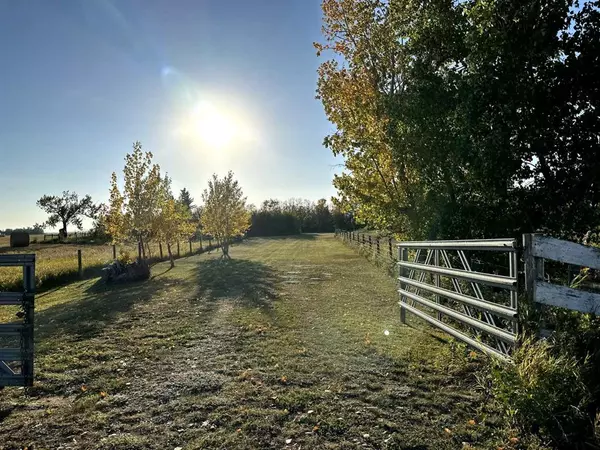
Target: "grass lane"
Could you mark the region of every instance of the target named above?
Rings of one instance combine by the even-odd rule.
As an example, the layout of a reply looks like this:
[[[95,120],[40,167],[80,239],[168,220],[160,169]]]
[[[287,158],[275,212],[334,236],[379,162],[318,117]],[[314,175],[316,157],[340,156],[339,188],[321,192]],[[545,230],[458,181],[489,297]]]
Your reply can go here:
[[[400,325],[394,281],[341,242],[328,235],[251,240],[231,248],[232,261],[220,261],[216,252],[180,259],[172,271],[165,262],[154,266],[152,282],[107,288],[90,281],[76,283],[37,297],[37,382],[32,391],[9,389],[0,392],[0,449],[18,448],[33,443],[36,448],[160,449],[241,448],[385,448],[424,449],[462,448],[464,442],[483,449],[493,430],[493,423],[468,425],[469,420],[477,417],[482,400],[474,390],[473,365],[453,357],[450,347],[433,334]]]

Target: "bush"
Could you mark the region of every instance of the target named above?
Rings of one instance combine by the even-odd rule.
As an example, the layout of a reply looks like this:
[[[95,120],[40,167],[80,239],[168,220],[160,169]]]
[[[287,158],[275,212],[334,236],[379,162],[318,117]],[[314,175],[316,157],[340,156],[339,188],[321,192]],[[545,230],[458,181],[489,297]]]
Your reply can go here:
[[[103,269],[104,274],[103,279],[106,283],[111,283],[130,282],[150,279],[150,267],[146,261],[137,261],[129,263],[124,263],[119,260],[115,260]]]
[[[504,410],[511,426],[525,434],[537,435],[541,441],[550,442],[558,448],[582,448],[594,439],[594,424],[589,412],[591,398],[589,390],[583,380],[582,373],[585,365],[572,356],[560,350],[548,341],[528,339],[513,354],[513,363],[501,364],[496,362],[491,369],[493,395]]]

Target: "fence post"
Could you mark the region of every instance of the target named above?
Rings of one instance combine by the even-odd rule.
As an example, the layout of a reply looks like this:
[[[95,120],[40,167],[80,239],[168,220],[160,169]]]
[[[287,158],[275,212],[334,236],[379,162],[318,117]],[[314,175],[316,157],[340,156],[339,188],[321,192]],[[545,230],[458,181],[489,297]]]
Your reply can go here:
[[[78,249],[77,251],[78,265],[78,274],[79,278],[83,278],[82,256],[82,252],[81,249]]]
[[[180,243],[181,242],[177,241],[177,257],[180,258]]]
[[[200,243],[199,250],[201,254],[203,251],[203,244],[202,235],[200,232]]]
[[[379,256],[380,252],[380,239],[378,238],[376,238],[376,246],[377,256]]]
[[[439,257],[440,253],[438,249],[434,249],[434,265],[438,267],[440,266],[440,261]],[[434,278],[434,284],[437,288],[438,287],[440,286],[440,275],[435,273]],[[442,319],[442,314],[438,310],[437,315],[437,320],[441,321]],[[435,295],[435,302],[439,304],[440,302],[440,297],[439,295]]]
[[[536,274],[536,263],[535,258],[533,255],[533,234],[523,234],[523,246],[524,254],[523,252],[525,273],[525,292],[528,299],[532,304],[535,302],[535,282],[537,277]]]
[[[190,238],[189,243],[189,253],[192,254],[192,241]]]
[[[208,248],[211,249],[212,247],[212,238],[209,238],[209,244]]]
[[[138,241],[138,260],[141,261],[142,261],[142,245],[141,241]]]
[[[162,261],[163,257],[163,251],[162,244],[163,243],[159,242],[159,250],[160,258]]]
[[[388,238],[389,252],[390,259],[393,260],[392,242],[392,237]]]
[[[116,260],[117,259],[116,254],[116,245],[114,244],[113,243],[112,248],[113,260]]]
[[[543,277],[544,266],[544,262],[542,258],[538,258],[533,255],[533,249],[535,234],[523,234],[523,253],[525,273],[525,291],[527,300],[528,300],[538,314],[538,335],[545,328],[540,306],[536,304],[536,280],[540,277],[540,273]]]
[[[403,305],[405,301],[405,297],[401,293],[400,300],[400,317],[401,323],[406,324],[406,310]],[[398,247],[398,261],[407,261],[408,249],[406,248]],[[400,277],[404,276],[405,271],[402,266],[398,265],[398,274]],[[399,284],[400,289],[403,289],[404,284],[401,281]]]
[[[23,324],[28,329],[27,338],[22,341],[22,349],[27,356],[22,367],[21,371],[25,379],[25,386],[33,386],[33,372],[34,332],[34,297],[36,285],[35,280],[35,260],[32,265],[23,266],[23,285],[24,289],[23,304],[24,315]]]

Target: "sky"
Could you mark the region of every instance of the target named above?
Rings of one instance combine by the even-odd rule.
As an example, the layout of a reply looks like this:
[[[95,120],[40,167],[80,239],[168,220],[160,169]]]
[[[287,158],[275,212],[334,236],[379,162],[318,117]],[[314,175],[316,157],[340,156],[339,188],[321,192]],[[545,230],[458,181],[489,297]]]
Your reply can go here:
[[[107,201],[111,172],[121,177],[125,156],[138,139],[171,178],[175,192],[186,186],[198,203],[210,176],[233,170],[250,202],[258,205],[265,199],[299,197],[314,200],[336,194],[331,181],[341,162],[322,146],[323,137],[333,131],[320,102],[315,99],[318,59],[311,43],[320,40],[321,15],[320,0],[0,0],[0,229],[28,226],[47,218],[34,202],[45,194],[57,195],[66,190],[91,195],[94,201]]]

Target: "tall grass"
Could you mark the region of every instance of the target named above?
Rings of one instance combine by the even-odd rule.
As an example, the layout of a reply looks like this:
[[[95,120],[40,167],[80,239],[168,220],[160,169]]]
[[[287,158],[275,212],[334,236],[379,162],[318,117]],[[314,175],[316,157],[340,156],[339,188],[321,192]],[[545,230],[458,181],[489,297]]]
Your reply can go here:
[[[493,364],[490,370],[494,397],[503,409],[511,427],[519,431],[523,437],[529,435],[554,448],[587,448],[593,438],[593,420],[588,414],[591,398],[590,391],[584,380],[581,363],[574,356],[566,354],[546,340],[526,339],[513,355],[513,362],[508,364]]]
[[[25,253],[36,253],[36,286],[42,290],[60,285],[78,278],[78,262],[77,253],[78,249],[82,249],[82,265],[84,278],[100,276],[102,268],[112,260],[113,256],[112,246],[105,244],[94,245],[90,244],[83,245],[48,243],[38,243],[26,248],[14,249],[0,248],[0,253],[4,254]],[[0,269],[0,291],[20,290],[22,285],[22,269],[9,267]],[[122,252],[127,253],[133,257],[137,256],[137,244],[128,244],[117,246],[117,256]],[[160,251],[158,243],[151,243],[150,251],[147,255],[151,261],[160,260]],[[181,242],[180,251],[181,257],[189,253],[189,242]],[[191,249],[195,252],[199,250],[199,243],[194,241]],[[166,246],[163,246],[163,259],[168,258]],[[177,258],[177,250],[176,246],[171,250]]]

